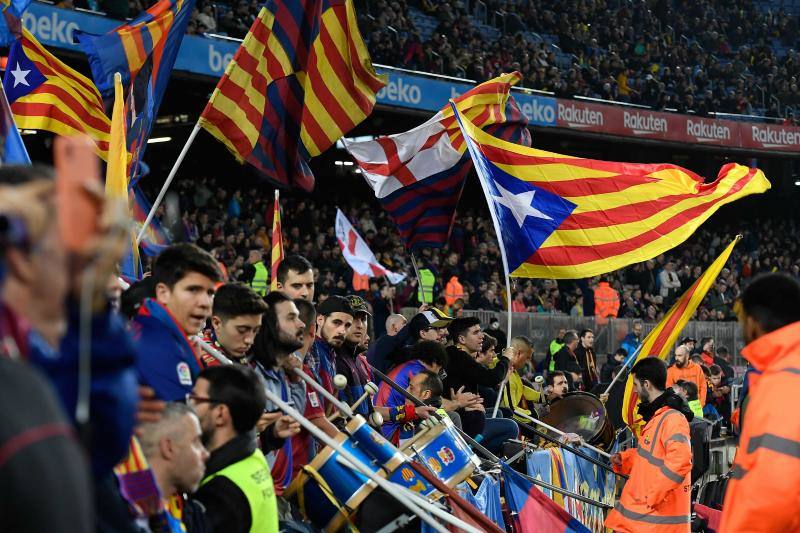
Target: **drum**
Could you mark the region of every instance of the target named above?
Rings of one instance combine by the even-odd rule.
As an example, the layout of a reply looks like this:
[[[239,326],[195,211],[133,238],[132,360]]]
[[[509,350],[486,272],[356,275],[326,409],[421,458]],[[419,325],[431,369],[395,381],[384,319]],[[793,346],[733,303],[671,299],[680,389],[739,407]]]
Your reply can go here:
[[[329,447],[325,447],[297,477],[287,490],[287,497],[295,497],[302,512],[316,527],[331,532],[339,530],[352,516],[364,500],[376,487],[375,483],[354,469],[346,459]],[[362,462],[378,473],[379,469],[374,463],[372,458],[344,434],[338,434],[334,440]]]
[[[423,478],[417,474],[415,470],[408,465],[409,458],[368,424],[362,416],[356,414],[344,428],[359,448],[375,460],[375,466],[382,467],[390,481],[397,483],[411,490],[427,496],[434,494],[436,489]]]
[[[585,392],[573,392],[567,394],[560,400],[552,404],[549,413],[542,421],[566,433],[574,433],[582,437],[586,442],[601,447],[609,446],[613,440],[614,430],[609,420],[604,406],[596,396]],[[551,434],[553,433],[543,429],[542,431]],[[551,435],[557,437],[560,435]]]
[[[480,465],[480,461],[461,437],[452,423],[448,418],[443,418],[441,423],[434,425],[409,444],[406,450],[415,459],[424,465],[449,487],[454,487],[471,475],[476,467]]]

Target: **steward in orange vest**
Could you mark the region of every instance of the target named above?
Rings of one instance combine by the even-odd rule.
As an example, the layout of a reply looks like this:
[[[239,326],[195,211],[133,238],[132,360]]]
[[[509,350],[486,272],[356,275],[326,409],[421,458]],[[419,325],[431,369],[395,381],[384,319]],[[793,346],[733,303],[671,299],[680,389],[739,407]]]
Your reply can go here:
[[[605,526],[615,531],[634,533],[688,533],[690,529],[692,453],[690,441],[689,422],[694,417],[685,402],[670,389],[666,388],[666,364],[657,357],[648,357],[635,364],[632,370],[634,387],[642,402],[639,407],[639,412],[646,422],[638,448],[626,450],[611,457],[615,472],[629,475],[620,498],[606,518]]]
[[[452,306],[456,300],[460,298],[464,299],[464,290],[462,285],[459,280],[457,276],[452,276],[446,285],[444,294],[446,303],[448,307]]]
[[[608,281],[601,281],[594,290],[595,310],[595,315],[599,317],[617,317],[620,305],[619,293],[609,285]]]
[[[760,373],[751,373],[749,393],[742,408],[741,436],[725,497],[720,531],[725,533],[742,532],[800,532],[800,416],[797,411],[800,400],[800,285],[787,275],[770,273],[755,279],[743,293],[742,302],[744,338],[748,343],[741,353]]]

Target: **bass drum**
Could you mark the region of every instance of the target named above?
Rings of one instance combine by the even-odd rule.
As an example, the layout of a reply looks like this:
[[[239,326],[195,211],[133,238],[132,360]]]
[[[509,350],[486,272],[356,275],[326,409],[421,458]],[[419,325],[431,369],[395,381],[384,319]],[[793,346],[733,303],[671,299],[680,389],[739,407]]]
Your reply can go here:
[[[541,420],[546,423],[566,433],[573,433],[582,437],[584,441],[603,449],[608,449],[614,438],[614,432],[613,427],[608,418],[605,407],[596,396],[585,392],[573,392],[567,394],[560,400],[552,404],[548,415]]]

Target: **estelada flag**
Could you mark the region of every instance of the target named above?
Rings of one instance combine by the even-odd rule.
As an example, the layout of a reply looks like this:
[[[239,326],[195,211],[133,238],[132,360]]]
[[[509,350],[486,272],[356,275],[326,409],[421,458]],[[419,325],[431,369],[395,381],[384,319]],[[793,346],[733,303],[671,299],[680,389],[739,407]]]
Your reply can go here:
[[[385,84],[385,78],[374,71],[366,46],[358,30],[352,0],[268,0],[256,19],[218,84],[198,123],[227,147],[239,162],[247,161],[277,185],[293,185],[308,191],[313,190],[314,178],[307,161],[332,146],[334,142],[364,120],[374,108],[377,93]]]
[[[457,114],[468,137],[471,154],[483,184],[489,204],[500,225],[499,236],[506,252],[511,277],[548,278],[586,278],[613,271],[628,265],[650,259],[676,246],[685,240],[721,206],[748,195],[766,191],[771,186],[761,170],[731,163],[722,167],[716,181],[707,184],[702,177],[675,165],[608,162],[574,157],[531,148],[504,141],[481,130],[465,116]]]
[[[633,364],[646,357],[658,357],[663,360],[667,358],[678,337],[716,280],[729,257],[735,245],[741,237],[737,236],[723,251],[708,268],[673,305],[663,318],[649,334],[643,340],[639,350],[639,354]],[[622,409],[622,419],[638,437],[643,426],[643,421],[637,410],[639,399],[633,388],[633,376],[629,375],[626,383]]]

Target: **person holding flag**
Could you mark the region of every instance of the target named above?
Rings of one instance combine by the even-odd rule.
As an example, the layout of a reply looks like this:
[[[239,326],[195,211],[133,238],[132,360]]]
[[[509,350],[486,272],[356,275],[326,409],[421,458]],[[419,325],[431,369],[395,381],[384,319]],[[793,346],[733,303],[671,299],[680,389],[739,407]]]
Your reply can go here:
[[[605,527],[620,532],[688,532],[690,523],[692,451],[690,442],[688,422],[693,419],[693,415],[682,399],[666,386],[667,370],[664,361],[654,357],[648,357],[639,361],[632,369],[633,383],[640,400],[639,413],[645,422],[638,448],[614,454],[611,459],[615,472],[630,476],[616,505],[606,518]]]

